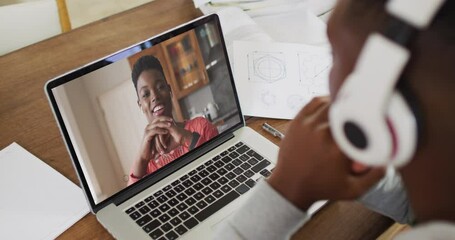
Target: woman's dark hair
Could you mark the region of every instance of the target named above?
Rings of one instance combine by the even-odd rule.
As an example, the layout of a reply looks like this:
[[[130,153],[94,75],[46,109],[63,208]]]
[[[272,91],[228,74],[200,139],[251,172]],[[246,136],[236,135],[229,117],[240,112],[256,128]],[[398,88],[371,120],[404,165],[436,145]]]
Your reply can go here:
[[[136,90],[137,92],[137,82],[140,75],[143,71],[150,70],[156,70],[165,76],[164,73],[162,66],[159,60],[155,57],[151,55],[147,55],[140,57],[135,63],[132,70],[131,77]]]

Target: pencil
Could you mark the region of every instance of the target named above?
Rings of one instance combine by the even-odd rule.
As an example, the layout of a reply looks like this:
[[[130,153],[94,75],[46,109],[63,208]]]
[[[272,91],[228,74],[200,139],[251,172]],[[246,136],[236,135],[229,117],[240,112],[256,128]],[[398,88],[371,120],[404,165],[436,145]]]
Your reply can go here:
[[[266,131],[274,136],[279,138],[282,139],[284,138],[284,134],[282,133],[278,130],[273,127],[269,124],[267,123],[263,123],[262,128]]]

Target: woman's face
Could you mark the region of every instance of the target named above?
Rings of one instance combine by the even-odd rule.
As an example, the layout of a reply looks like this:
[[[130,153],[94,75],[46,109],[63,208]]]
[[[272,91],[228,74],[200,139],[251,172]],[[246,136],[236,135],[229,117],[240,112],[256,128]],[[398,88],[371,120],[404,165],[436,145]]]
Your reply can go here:
[[[160,71],[156,70],[144,70],[140,75],[138,79],[137,84],[138,104],[141,109],[146,116],[149,123],[158,116],[165,116],[172,117],[172,110],[171,91],[170,87],[167,83],[164,76]]]

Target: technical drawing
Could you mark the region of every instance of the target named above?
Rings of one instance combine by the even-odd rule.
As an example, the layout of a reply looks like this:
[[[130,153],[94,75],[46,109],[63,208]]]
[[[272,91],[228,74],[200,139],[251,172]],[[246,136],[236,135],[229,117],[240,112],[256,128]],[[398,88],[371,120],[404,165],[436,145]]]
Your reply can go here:
[[[329,71],[332,61],[330,55],[326,54],[318,54],[302,52],[297,52],[298,56],[300,68],[300,83],[303,84],[312,85],[319,84],[321,79],[327,80],[328,75]]]
[[[245,115],[259,116],[290,119],[294,118],[296,113],[314,97],[326,95],[329,93],[329,85],[328,76],[332,63],[332,58],[328,47],[319,47],[302,44],[295,44],[239,41],[234,43],[234,68],[236,85],[238,86],[240,98],[247,100],[242,102],[242,107]]]
[[[276,99],[276,95],[267,90],[268,91],[264,91],[261,95],[261,99],[262,103],[268,107],[275,105],[277,101]]]
[[[247,55],[248,59],[249,79],[251,81],[267,83],[273,83],[280,80],[286,78],[286,64],[284,54],[280,52],[259,52],[255,51],[250,53]]]

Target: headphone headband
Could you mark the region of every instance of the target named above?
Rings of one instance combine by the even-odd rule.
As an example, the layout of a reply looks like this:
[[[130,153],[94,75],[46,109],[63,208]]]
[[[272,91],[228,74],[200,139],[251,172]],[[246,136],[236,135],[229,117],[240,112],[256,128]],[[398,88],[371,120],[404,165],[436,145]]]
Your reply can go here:
[[[416,28],[421,29],[428,27],[443,4],[446,0],[389,0],[386,5],[386,11],[393,16],[398,18],[410,24]]]

